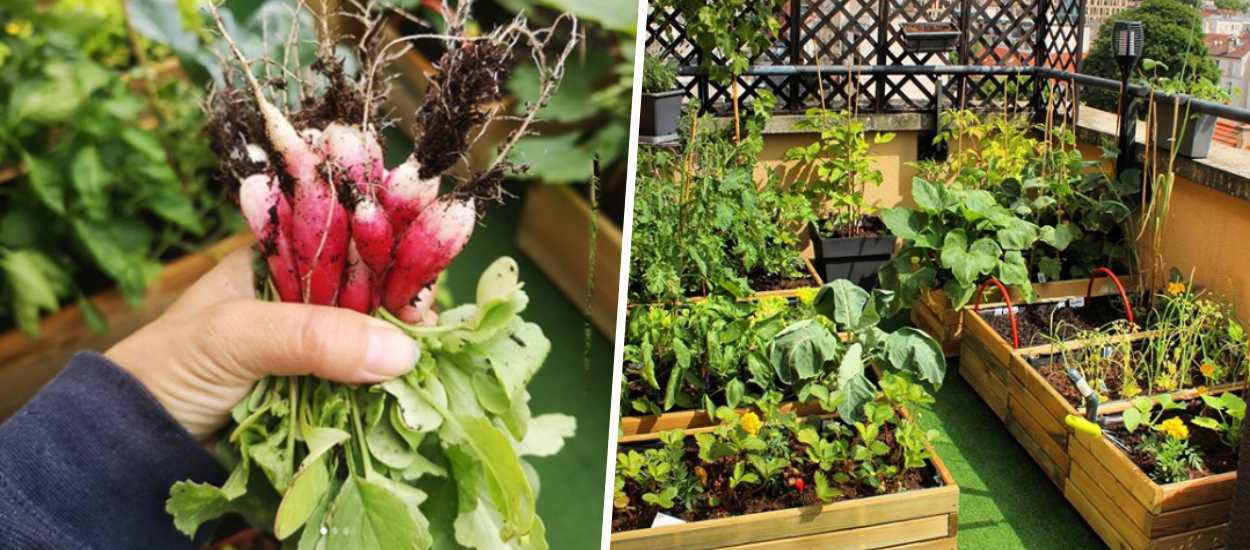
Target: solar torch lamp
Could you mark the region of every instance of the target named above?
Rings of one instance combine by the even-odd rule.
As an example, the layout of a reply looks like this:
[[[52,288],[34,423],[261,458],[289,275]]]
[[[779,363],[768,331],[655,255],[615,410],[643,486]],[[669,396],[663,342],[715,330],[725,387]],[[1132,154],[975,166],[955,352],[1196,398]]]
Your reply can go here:
[[[1121,72],[1121,85],[1118,114],[1120,123],[1118,139],[1119,152],[1116,163],[1116,173],[1117,177],[1133,166],[1134,160],[1133,148],[1136,130],[1136,115],[1138,107],[1137,99],[1129,93],[1129,81],[1140,62],[1144,45],[1144,27],[1140,21],[1116,21],[1113,27],[1112,43],[1114,54]]]

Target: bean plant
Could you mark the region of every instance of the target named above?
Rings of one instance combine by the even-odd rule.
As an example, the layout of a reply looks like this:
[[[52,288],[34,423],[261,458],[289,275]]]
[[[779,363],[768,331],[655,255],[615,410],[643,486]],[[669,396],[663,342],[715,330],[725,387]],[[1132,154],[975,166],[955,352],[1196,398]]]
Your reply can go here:
[[[881,381],[881,388],[860,408],[857,420],[819,416],[800,418],[793,413],[780,413],[774,403],[763,404],[762,411],[740,413],[728,407],[717,408],[716,417],[721,423],[713,430],[686,438],[680,429],[662,433],[660,447],[625,450],[617,454],[614,509],[617,516],[660,511],[690,520],[703,519],[716,510],[742,511],[760,497],[803,504],[808,494],[825,503],[846,499],[909,490],[908,473],[925,468],[930,455],[926,445],[938,436],[932,431],[926,432],[912,419],[899,411],[932,402],[932,396],[906,374],[886,374]]]

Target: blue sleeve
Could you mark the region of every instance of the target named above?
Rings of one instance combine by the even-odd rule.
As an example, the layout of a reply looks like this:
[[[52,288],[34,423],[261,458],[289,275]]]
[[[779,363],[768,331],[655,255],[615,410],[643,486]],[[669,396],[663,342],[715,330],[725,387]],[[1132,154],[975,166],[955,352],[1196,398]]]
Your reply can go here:
[[[0,549],[139,548],[177,549],[194,547],[191,540],[177,532],[164,508],[171,484],[186,479],[221,484],[225,474],[212,456],[180,426],[134,377],[97,353],[79,353],[69,363],[66,369],[0,428]]]

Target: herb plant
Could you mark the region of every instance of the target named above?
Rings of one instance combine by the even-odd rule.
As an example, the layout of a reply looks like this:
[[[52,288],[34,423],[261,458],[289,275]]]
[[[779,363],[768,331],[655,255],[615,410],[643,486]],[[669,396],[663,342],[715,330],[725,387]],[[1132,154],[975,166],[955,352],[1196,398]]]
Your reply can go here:
[[[865,216],[875,214],[876,208],[867,202],[864,195],[868,186],[878,187],[884,180],[882,173],[876,169],[869,154],[870,145],[890,143],[895,135],[891,133],[876,133],[870,143],[866,135],[864,122],[847,112],[818,108],[809,109],[798,125],[800,129],[818,134],[817,140],[807,145],[793,148],[786,152],[785,160],[797,162],[798,170],[796,185],[809,199],[815,212],[815,219],[824,234],[853,236],[862,233]]]
[[[1185,409],[1184,405],[1173,400],[1168,393],[1158,396],[1158,410],[1154,410],[1155,402],[1148,398],[1140,397],[1133,400],[1133,407],[1124,412],[1124,427],[1130,433],[1135,433],[1139,427],[1146,431],[1137,448],[1151,457],[1154,463],[1150,473],[1151,478],[1161,483],[1170,483],[1189,480],[1191,471],[1200,471],[1205,468],[1201,453],[1189,443],[1189,430],[1183,419],[1177,416],[1164,417],[1165,412]]]
[[[668,92],[678,88],[676,64],[673,60],[661,59],[647,54],[644,58],[643,87],[643,93],[656,94]]]
[[[295,548],[356,548],[419,549],[439,547],[546,549],[544,526],[536,511],[537,483],[522,457],[552,455],[575,430],[573,419],[562,415],[531,416],[526,388],[551,348],[539,327],[518,317],[528,304],[514,260],[501,257],[479,278],[475,301],[437,314],[431,309],[435,280],[466,243],[477,220],[479,201],[500,197],[500,182],[512,167],[501,160],[530,127],[523,123],[504,139],[496,163],[463,179],[443,174],[459,163],[475,127],[492,121],[514,45],[542,50],[557,28],[531,30],[521,18],[472,40],[463,35],[472,3],[464,2],[446,14],[453,30],[437,76],[417,113],[417,148],[402,164],[387,170],[378,138],[379,66],[390,58],[366,47],[362,70],[350,77],[325,41],[300,102],[285,102],[285,90],[264,88],[252,71],[252,62],[230,41],[235,67],[227,68],[225,86],[208,106],[214,147],[223,153],[224,170],[240,180],[239,204],[258,242],[260,298],[349,308],[373,315],[398,327],[417,342],[423,353],[412,371],[400,378],[372,386],[345,385],[305,376],[264,379],[237,407],[218,451],[232,474],[221,487],[184,481],[173,486],[166,508],[181,531],[192,537],[202,523],[227,513],[236,513]],[[539,98],[549,98],[572,46],[555,57],[535,57],[545,78]],[[227,42],[230,36],[213,4],[207,5]],[[454,182],[449,193],[438,194],[442,177]],[[542,99],[531,106],[530,118],[545,105]]]

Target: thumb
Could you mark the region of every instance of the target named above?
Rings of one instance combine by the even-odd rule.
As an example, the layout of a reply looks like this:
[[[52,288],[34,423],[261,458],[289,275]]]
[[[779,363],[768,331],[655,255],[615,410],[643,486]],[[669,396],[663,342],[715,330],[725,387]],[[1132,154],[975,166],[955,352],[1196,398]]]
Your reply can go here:
[[[389,323],[348,309],[300,304],[265,302],[247,299],[223,303],[209,309],[206,330],[199,331],[196,341],[198,351],[227,363],[222,366],[252,380],[268,375],[288,376],[309,374],[344,383],[376,383],[400,376],[411,370],[419,359],[420,349],[414,340]]]

